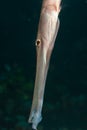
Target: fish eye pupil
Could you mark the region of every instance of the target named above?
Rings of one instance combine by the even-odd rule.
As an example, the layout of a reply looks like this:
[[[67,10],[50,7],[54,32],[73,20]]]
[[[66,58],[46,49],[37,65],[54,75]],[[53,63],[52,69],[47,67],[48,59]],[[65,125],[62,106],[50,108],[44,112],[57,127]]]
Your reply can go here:
[[[37,45],[41,44],[40,43],[40,41],[37,41]]]

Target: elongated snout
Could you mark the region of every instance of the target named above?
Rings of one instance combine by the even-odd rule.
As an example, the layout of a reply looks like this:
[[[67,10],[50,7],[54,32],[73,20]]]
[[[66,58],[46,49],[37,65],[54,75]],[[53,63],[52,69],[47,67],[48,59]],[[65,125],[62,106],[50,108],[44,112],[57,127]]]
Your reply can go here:
[[[36,44],[37,56],[37,62],[36,73],[35,86],[34,90],[33,101],[30,115],[29,122],[32,123],[32,128],[35,129],[36,129],[39,122],[41,121],[42,117],[41,115],[43,103],[44,95],[45,84],[46,82],[47,72],[49,64],[50,57],[48,56],[50,56],[48,50],[44,47],[42,45],[41,41],[38,41],[38,39]],[[50,53],[52,52],[51,50]]]

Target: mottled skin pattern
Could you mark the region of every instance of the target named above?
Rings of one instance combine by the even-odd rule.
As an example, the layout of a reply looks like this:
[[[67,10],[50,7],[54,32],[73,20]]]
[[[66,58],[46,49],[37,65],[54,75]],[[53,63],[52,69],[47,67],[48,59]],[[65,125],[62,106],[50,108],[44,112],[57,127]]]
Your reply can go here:
[[[49,66],[50,59],[54,45],[57,34],[59,27],[59,21],[58,17],[60,10],[60,4],[61,0],[43,0],[41,12],[40,17],[38,29],[37,37],[35,45],[36,45],[37,57],[36,74],[35,83],[33,99],[30,115],[28,122],[31,123],[32,123],[32,127],[33,129],[37,129],[37,127],[42,118],[41,114],[42,110],[44,96],[44,92],[46,80],[48,70]]]

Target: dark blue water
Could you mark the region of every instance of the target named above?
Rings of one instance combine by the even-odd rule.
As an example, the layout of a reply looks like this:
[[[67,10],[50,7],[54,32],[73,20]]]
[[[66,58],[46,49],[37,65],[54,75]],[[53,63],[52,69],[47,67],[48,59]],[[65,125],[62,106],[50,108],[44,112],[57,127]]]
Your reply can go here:
[[[87,19],[86,21],[87,13],[87,2],[83,0],[75,0],[72,2],[69,0],[65,0],[62,4],[62,9],[59,17],[60,19],[60,28],[59,33],[57,37],[51,60],[46,86],[44,103],[43,110],[43,118],[42,122],[38,125],[38,130],[87,130]],[[27,1],[5,1],[0,1],[0,130],[31,130],[31,126],[27,122],[29,115],[31,106],[33,91],[36,68],[36,60],[35,41],[37,30],[41,5],[41,0],[36,1],[32,0],[31,2],[26,0]]]

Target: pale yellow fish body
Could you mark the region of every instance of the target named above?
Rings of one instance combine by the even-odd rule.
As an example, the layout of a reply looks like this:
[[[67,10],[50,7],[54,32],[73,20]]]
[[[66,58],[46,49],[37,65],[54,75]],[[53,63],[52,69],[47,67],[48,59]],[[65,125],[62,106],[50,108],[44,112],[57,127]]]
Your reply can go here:
[[[59,27],[59,20],[58,16],[60,11],[60,6],[61,0],[43,0],[41,12],[40,17],[38,28],[36,43],[37,57],[36,74],[35,83],[33,99],[32,106],[29,119],[29,123],[32,123],[32,128],[35,129],[36,129],[38,125],[42,118],[41,114],[42,110],[44,96],[44,92],[46,80],[48,70],[49,66],[50,59],[54,45],[58,31]]]

